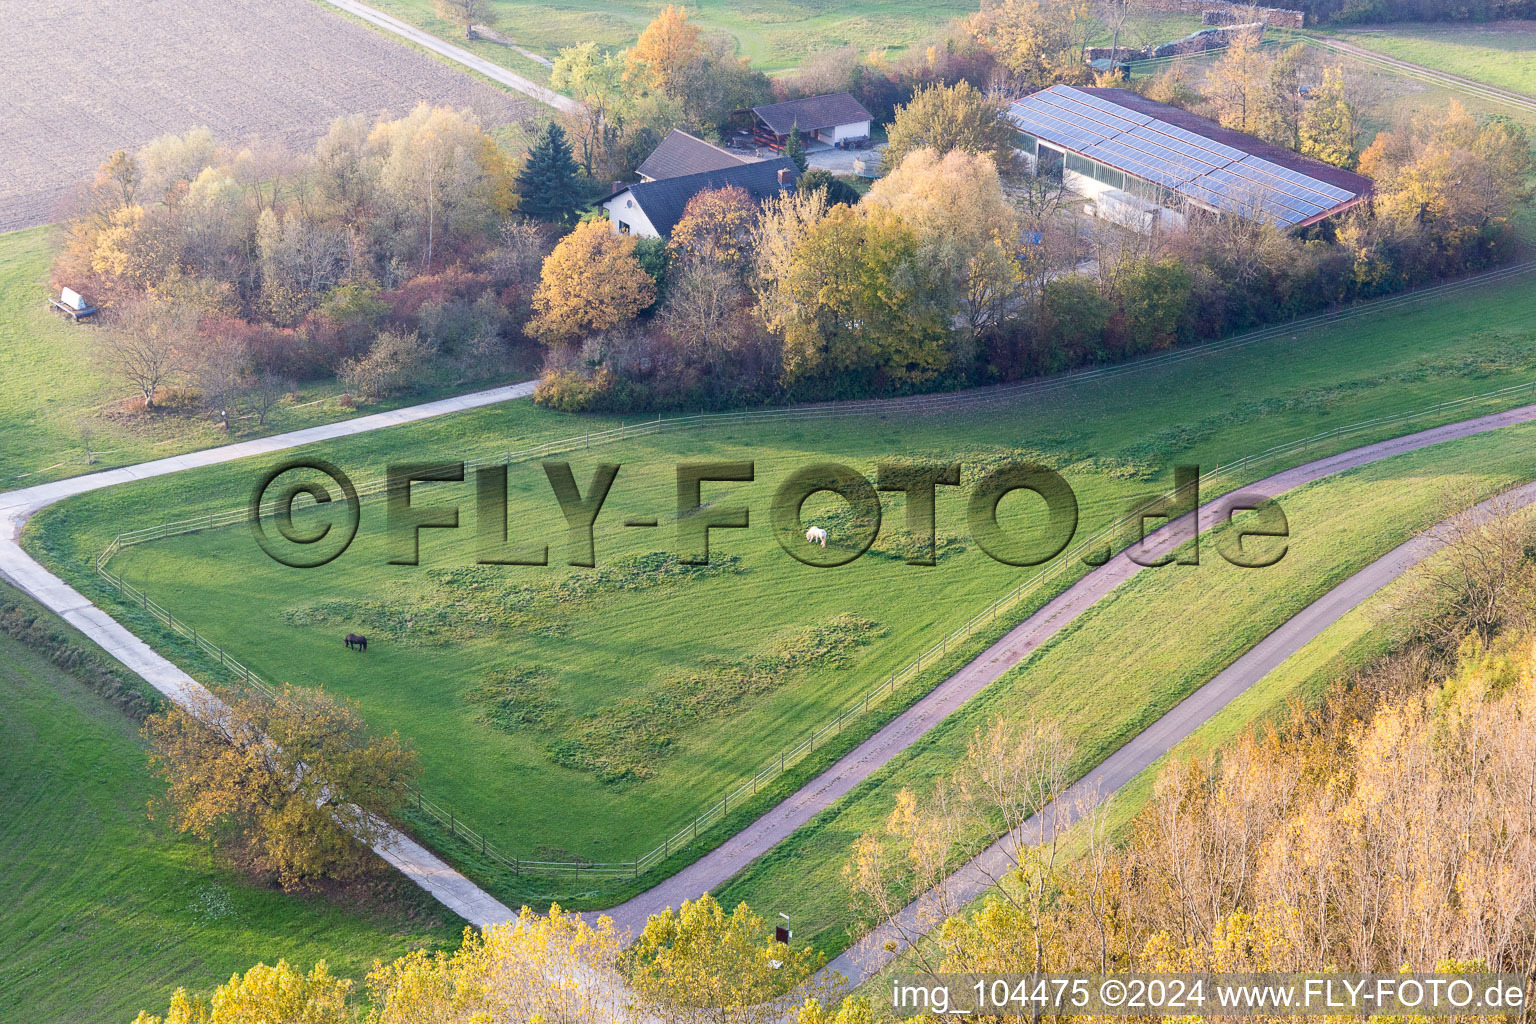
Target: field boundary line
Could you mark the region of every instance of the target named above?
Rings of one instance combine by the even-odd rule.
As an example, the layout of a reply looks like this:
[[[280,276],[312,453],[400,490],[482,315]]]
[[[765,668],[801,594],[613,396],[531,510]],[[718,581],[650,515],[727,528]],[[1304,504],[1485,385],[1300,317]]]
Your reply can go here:
[[[452,44],[421,28],[355,0],[321,0],[327,4],[367,22],[379,29],[400,37],[563,113],[571,114],[579,112],[580,106],[576,101],[459,46]]]

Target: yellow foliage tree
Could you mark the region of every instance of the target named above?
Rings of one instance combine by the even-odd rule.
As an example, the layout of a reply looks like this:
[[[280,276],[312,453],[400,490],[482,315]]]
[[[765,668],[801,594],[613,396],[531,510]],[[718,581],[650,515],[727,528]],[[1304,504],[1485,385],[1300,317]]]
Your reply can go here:
[[[922,381],[941,371],[949,362],[946,295],[920,270],[917,236],[895,213],[879,205],[852,207],[837,205],[801,235],[779,277],[768,284],[776,306],[768,320],[783,334],[785,371],[790,380],[825,373],[865,373],[901,381]]]
[[[669,4],[659,12],[641,33],[636,43],[626,54],[626,78],[680,98],[707,55],[700,28],[689,21],[686,8]]]
[[[915,232],[919,242],[919,261],[948,282],[954,306],[973,337],[1004,314],[1004,305],[1022,278],[1016,254],[1021,227],[1017,212],[1004,195],[996,168],[990,156],[957,149],[942,155],[928,148],[910,153],[898,168],[876,182],[863,202],[888,208]]]
[[[179,987],[173,995],[168,1011],[163,1017],[141,1012],[132,1024],[264,1024],[269,1021],[290,1024],[352,1024],[357,1020],[347,1002],[353,983],[331,976],[324,961],[319,962],[307,975],[295,971],[281,959],[275,966],[259,964],[242,975],[236,973],[208,999],[195,998]]]
[[[566,344],[588,333],[610,329],[629,320],[655,301],[655,283],[635,256],[635,239],[614,233],[607,221],[593,220],[580,224],[560,242],[544,262],[540,283],[532,301],[535,315],[528,325],[528,332],[548,345]]]
[[[1038,90],[1056,82],[1084,80],[1091,69],[1081,60],[1080,45],[1092,23],[1091,6],[1080,0],[989,0],[966,23],[971,33],[991,50],[1019,88],[1025,91]]]
[[[674,257],[683,265],[710,264],[735,272],[743,271],[749,258],[751,235],[760,205],[740,186],[699,192],[689,200],[681,217],[672,231],[668,246]]]
[[[416,951],[386,965],[376,965],[368,980],[373,1009],[368,1019],[371,1024],[476,1024],[483,1021],[580,1021],[589,1024],[616,1024],[629,1020],[629,996],[615,970],[621,947],[610,918],[600,916],[594,924],[553,904],[547,916],[523,908],[516,921],[489,927],[480,933],[466,929],[461,947],[453,953]]]
[[[684,901],[681,908],[653,915],[626,958],[629,978],[638,996],[662,1021],[732,1024],[777,1020],[781,1012],[778,1001],[807,986],[824,961],[822,954],[808,948],[795,949],[775,941],[764,920],[742,903],[729,914],[707,893],[695,901]]]

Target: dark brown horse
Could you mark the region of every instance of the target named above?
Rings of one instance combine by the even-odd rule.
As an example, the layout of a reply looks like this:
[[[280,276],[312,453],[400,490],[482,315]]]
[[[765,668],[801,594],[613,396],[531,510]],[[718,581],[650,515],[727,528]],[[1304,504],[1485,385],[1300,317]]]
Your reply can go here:
[[[349,650],[354,649],[364,652],[366,651],[368,642],[366,637],[356,634],[350,633],[345,636],[344,641],[346,646]]]

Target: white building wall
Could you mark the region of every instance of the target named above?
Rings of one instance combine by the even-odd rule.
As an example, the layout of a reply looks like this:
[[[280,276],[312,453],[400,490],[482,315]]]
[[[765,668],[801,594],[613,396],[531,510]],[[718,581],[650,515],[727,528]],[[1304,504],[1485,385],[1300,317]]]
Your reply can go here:
[[[871,122],[866,120],[816,130],[815,136],[819,140],[833,145],[848,139],[864,138],[870,136]]]
[[[638,238],[658,238],[660,234],[651,223],[639,206],[627,190],[602,204],[608,216],[612,230],[616,233],[625,233],[623,225],[628,225],[628,234]]]

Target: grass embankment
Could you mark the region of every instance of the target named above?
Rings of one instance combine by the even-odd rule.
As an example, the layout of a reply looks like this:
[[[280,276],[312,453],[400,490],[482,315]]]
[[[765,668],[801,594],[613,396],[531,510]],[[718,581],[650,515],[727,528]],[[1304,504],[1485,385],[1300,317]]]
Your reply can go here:
[[[7,1018],[31,1023],[126,1022],[141,1008],[163,1007],[177,985],[209,989],[256,962],[285,958],[306,968],[322,957],[340,975],[361,979],[376,958],[389,958],[416,947],[452,946],[461,925],[424,893],[393,877],[362,899],[299,898],[255,885],[218,864],[205,844],[174,836],[165,824],[146,819],[146,803],[156,792],[135,721],[37,651],[0,632],[0,841],[5,881],[5,928],[0,931],[0,984]],[[59,629],[68,628],[5,587],[0,598],[22,604]]]
[[[1277,565],[1262,569],[1237,569],[1215,555],[1221,530],[1204,539],[1199,567],[1170,566],[1137,575],[874,777],[716,894],[729,905],[744,899],[761,912],[790,912],[800,934],[825,949],[838,951],[848,943],[849,905],[839,871],[859,833],[880,826],[904,786],[923,792],[960,762],[972,732],[996,714],[1055,719],[1077,743],[1075,773],[1085,773],[1312,601],[1440,517],[1446,491],[1471,485],[1486,496],[1536,477],[1536,426],[1526,425],[1436,446],[1309,485],[1281,498],[1292,532],[1287,554]],[[1330,637],[1333,653],[1312,647],[1255,687],[1199,736],[1198,745],[1218,743],[1292,695],[1311,695],[1336,666],[1333,655],[1375,648],[1367,615],[1347,618]],[[1145,797],[1145,776],[1119,803],[1129,812]]]
[[[345,556],[320,571],[285,570],[261,556],[245,531],[212,531],[128,549],[114,566],[267,678],[328,686],[358,699],[375,726],[402,731],[424,752],[426,790],[510,853],[633,858],[861,690],[1025,577],[992,561],[964,537],[962,497],[944,491],[939,531],[963,537],[933,569],[873,555],[838,570],[807,570],[779,550],[766,529],[768,496],[791,468],[832,457],[867,470],[881,457],[934,456],[981,465],[1025,452],[1064,467],[1083,504],[1082,530],[1092,530],[1167,481],[1173,463],[1214,464],[1332,426],[1533,378],[1536,374],[1528,324],[1536,296],[1518,281],[1265,344],[1038,395],[998,408],[939,416],[749,424],[654,437],[574,454],[576,478],[584,488],[598,460],[625,463],[598,526],[599,571],[473,566],[471,485],[422,484],[416,501],[459,501],[465,529],[424,533],[422,567],[387,567],[381,507],[365,506],[363,533]],[[234,465],[111,489],[56,506],[35,519],[27,540],[83,589],[195,672],[216,680],[217,672],[94,581],[85,567],[120,529],[244,504],[260,465]],[[361,480],[377,475],[386,461],[470,458],[572,433],[580,422],[519,403],[331,443],[316,449]],[[704,575],[649,569],[643,557],[672,549],[673,463],[700,458],[755,458],[758,482],[707,488],[706,500],[747,503],[754,510],[752,529],[716,533],[712,551],[731,558]],[[542,473],[525,465],[512,472],[513,538],[549,541],[557,565],[564,556],[564,529]],[[531,883],[526,895],[577,895],[588,905],[608,899],[585,883]],[[346,654],[339,635],[355,629],[377,638],[366,657]],[[631,515],[661,515],[655,532],[619,527]],[[901,524],[900,499],[887,499],[887,531]],[[1027,517],[1031,507],[1012,497],[1003,512]],[[941,678],[932,672],[904,700]]]
[[[444,379],[419,392],[382,405],[347,410],[335,401],[343,389],[333,381],[305,384],[290,403],[274,409],[263,428],[250,416],[238,416],[227,434],[199,411],[146,414],[133,408],[125,387],[97,364],[95,352],[101,326],[90,322],[74,323],[47,307],[48,271],[52,253],[49,227],[0,234],[0,492],[115,466],[128,465],[257,436],[296,429],[528,377],[532,368],[515,358],[505,379],[468,384]]]
[[[1346,27],[1328,30],[1327,34],[1337,39],[1405,61],[1527,95],[1536,96],[1536,22],[1524,19],[1472,24],[1400,24],[1381,26]]]

